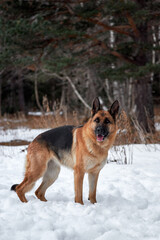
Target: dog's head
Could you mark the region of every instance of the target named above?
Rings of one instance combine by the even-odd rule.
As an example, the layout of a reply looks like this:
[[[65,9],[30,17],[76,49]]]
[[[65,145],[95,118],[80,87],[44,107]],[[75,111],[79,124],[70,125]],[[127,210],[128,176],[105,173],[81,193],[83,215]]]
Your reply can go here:
[[[105,140],[109,139],[116,135],[116,129],[117,131],[116,123],[116,119],[119,109],[119,103],[117,100],[113,103],[108,111],[102,110],[101,107],[100,102],[98,98],[95,98],[93,102],[92,111],[92,116],[90,120],[91,120],[91,126],[94,136],[95,137],[97,142],[101,143],[105,142]]]

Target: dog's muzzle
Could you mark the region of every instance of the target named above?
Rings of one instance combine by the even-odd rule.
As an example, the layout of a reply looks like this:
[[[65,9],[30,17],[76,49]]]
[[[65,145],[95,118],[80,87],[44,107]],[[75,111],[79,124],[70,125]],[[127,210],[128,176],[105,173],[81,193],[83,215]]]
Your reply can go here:
[[[96,140],[99,142],[103,142],[106,137],[108,136],[109,132],[106,128],[102,126],[98,126],[98,128],[97,126],[95,130]]]

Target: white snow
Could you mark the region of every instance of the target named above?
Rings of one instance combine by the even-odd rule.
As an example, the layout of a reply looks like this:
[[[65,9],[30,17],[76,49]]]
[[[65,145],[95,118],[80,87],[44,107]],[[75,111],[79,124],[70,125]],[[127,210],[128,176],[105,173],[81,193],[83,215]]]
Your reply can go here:
[[[88,183],[86,174],[84,181],[84,205],[74,203],[73,171],[62,167],[58,180],[48,189],[46,196],[49,202],[42,202],[35,197],[34,192],[40,183],[40,179],[34,189],[25,195],[30,202],[26,203],[21,203],[15,192],[11,192],[10,188],[12,184],[21,182],[23,177],[25,158],[26,152],[22,151],[27,146],[10,147],[4,146],[0,146],[0,240],[88,240],[92,239],[101,240],[160,240],[160,144],[155,145],[137,145],[131,146],[133,153],[133,164],[127,165],[112,163],[107,164],[101,172],[98,183],[97,196],[97,203],[93,205],[87,200],[88,196]],[[113,148],[110,153],[109,158],[119,158],[118,152],[121,152],[121,145],[116,153]],[[28,140],[32,137],[27,129],[26,138],[21,131],[21,136]],[[32,134],[35,136],[35,129]]]
[[[38,112],[28,112],[28,115],[33,116],[41,116],[45,115],[46,116],[50,115],[54,115],[54,112],[52,111],[48,112],[44,112],[46,113]]]
[[[5,130],[0,129],[0,142],[7,142],[15,140],[24,140],[31,141],[39,134],[45,131],[47,131],[47,129],[32,129],[32,130],[29,128],[19,128],[17,129],[8,129],[4,131]]]

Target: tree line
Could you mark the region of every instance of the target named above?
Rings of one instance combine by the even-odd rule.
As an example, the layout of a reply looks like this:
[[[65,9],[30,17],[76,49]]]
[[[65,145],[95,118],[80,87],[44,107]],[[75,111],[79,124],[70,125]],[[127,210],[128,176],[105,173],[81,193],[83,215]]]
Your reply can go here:
[[[82,113],[86,113],[89,109],[92,101],[95,96],[100,96],[104,105],[109,105],[116,99],[120,100],[121,105],[129,115],[135,118],[141,128],[148,132],[154,131],[154,113],[153,108],[154,102],[159,104],[160,86],[160,76],[159,72],[160,62],[160,2],[148,0],[129,0],[125,1],[121,0],[116,1],[110,0],[59,0],[55,1],[47,0],[13,0],[1,1],[0,8],[0,45],[1,49],[0,56],[0,111],[2,115],[6,112],[13,113],[19,111],[27,112],[31,109],[42,108],[43,97],[47,95],[49,105],[53,106],[58,99],[60,106],[66,105],[69,112],[77,109]]]

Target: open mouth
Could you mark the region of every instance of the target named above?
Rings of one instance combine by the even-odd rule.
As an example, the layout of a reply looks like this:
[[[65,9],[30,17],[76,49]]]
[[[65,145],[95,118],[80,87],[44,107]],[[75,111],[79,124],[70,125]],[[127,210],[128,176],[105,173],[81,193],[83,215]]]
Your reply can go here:
[[[96,138],[98,142],[103,142],[105,137],[102,135],[97,135]]]

